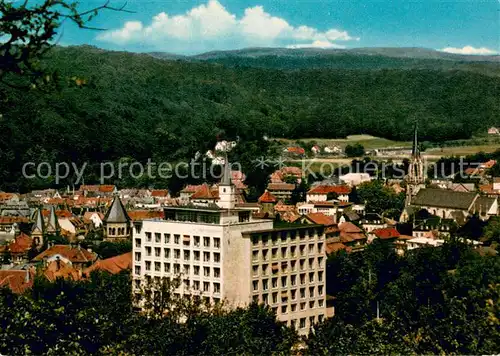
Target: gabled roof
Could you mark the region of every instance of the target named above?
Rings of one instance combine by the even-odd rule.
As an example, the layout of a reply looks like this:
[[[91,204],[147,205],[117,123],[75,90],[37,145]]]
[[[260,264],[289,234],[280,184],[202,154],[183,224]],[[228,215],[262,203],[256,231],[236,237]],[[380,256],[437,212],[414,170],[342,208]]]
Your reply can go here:
[[[280,191],[284,190],[285,191],[292,191],[295,189],[295,185],[290,183],[269,183],[267,187],[268,190]]]
[[[386,227],[388,228],[381,228],[373,230],[373,232],[378,238],[383,239],[387,239],[398,238],[401,236],[399,232],[395,228],[391,227]]]
[[[24,253],[26,252],[32,247],[33,243],[33,239],[27,235],[23,233],[22,233],[14,239],[9,245],[8,250],[12,253]]]
[[[34,271],[30,270],[0,270],[0,286],[10,288],[13,292],[18,294],[23,292],[27,289],[31,288],[33,284]]]
[[[327,241],[325,245],[325,250],[327,254],[329,254],[345,250],[343,251],[351,252],[352,249],[349,247],[340,242],[331,242]]]
[[[82,185],[79,187],[79,191],[91,191],[95,192],[112,193],[115,189],[115,185]]]
[[[132,251],[124,254],[116,256],[106,259],[97,261],[91,266],[84,270],[84,274],[89,275],[93,271],[97,270],[106,271],[112,274],[118,273],[124,270],[131,269],[132,267]]]
[[[449,190],[429,188],[424,189],[420,189],[412,202],[412,205],[417,206],[425,206],[447,208],[451,209],[468,210],[476,198],[477,194],[469,192],[460,192]]]
[[[84,213],[83,217],[84,221],[90,221],[92,216],[95,214],[101,219],[101,222],[104,218],[104,214],[103,214],[100,212],[90,212],[88,211]]]
[[[26,223],[28,222],[28,218],[20,216],[0,216],[0,224],[5,224],[22,223]]]
[[[339,195],[343,195],[348,194],[351,192],[351,188],[345,185],[333,186],[320,185],[311,189],[306,193],[309,194],[324,194],[335,193]]]
[[[81,277],[80,271],[75,268],[70,264],[63,261],[51,261],[46,267],[44,271],[44,275],[49,281],[53,282],[58,278],[71,279],[75,281],[80,279]]]
[[[49,258],[55,255],[60,255],[67,259],[73,263],[79,263],[92,262],[96,260],[97,258],[96,254],[87,250],[86,249],[69,245],[53,245],[46,250],[35,257],[32,261],[42,261],[46,258]]]
[[[320,213],[310,213],[305,216],[306,218],[307,219],[315,224],[325,225],[326,226],[330,226],[335,224],[333,217],[325,215],[326,214]]]
[[[346,222],[339,224],[338,227],[341,232],[350,233],[362,233],[363,231],[363,230],[354,224],[350,222]]]
[[[218,199],[218,191],[216,195],[214,190],[213,192],[210,187],[206,184],[202,184],[198,189],[191,197],[191,199]]]
[[[155,190],[152,190],[151,192],[151,196],[156,197],[167,197],[169,192],[165,189],[159,189]]]
[[[258,202],[261,203],[276,203],[277,201],[276,197],[271,193],[267,190],[259,197]]]
[[[478,197],[475,201],[473,206],[473,210],[474,212],[486,214],[491,208],[497,199],[484,196],[478,196]]]
[[[111,207],[108,210],[104,218],[104,221],[108,223],[126,223],[130,221],[130,218],[127,213],[126,210],[118,196],[115,196],[112,203]]]

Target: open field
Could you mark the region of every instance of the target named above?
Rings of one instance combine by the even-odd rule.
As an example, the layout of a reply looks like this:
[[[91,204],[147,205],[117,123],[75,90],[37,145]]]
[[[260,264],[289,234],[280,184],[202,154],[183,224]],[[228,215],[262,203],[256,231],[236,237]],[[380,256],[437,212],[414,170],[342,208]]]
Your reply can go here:
[[[307,142],[315,141],[319,145],[338,145],[343,148],[350,144],[354,144],[359,143],[364,146],[367,150],[380,148],[393,147],[411,147],[411,142],[399,141],[394,141],[369,135],[351,135],[344,139],[334,139],[314,138],[300,139],[300,141]],[[294,142],[297,140],[283,139],[277,139],[285,144]]]
[[[483,152],[490,153],[500,149],[500,145],[496,144],[491,144],[489,145],[481,145],[463,146],[459,146],[439,148],[434,148],[426,150],[425,153],[426,156],[439,156],[437,157],[446,156],[450,156],[454,155],[457,156],[468,155],[476,153],[483,151]]]

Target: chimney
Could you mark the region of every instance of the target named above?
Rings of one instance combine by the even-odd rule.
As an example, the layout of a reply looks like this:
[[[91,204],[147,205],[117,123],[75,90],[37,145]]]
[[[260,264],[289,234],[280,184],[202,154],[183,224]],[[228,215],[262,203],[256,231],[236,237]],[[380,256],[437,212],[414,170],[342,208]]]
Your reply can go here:
[[[29,283],[30,279],[30,270],[29,267],[26,271],[25,279],[25,283]]]
[[[56,263],[57,269],[55,270],[59,271],[61,268],[61,263],[60,258],[58,255],[56,259]]]

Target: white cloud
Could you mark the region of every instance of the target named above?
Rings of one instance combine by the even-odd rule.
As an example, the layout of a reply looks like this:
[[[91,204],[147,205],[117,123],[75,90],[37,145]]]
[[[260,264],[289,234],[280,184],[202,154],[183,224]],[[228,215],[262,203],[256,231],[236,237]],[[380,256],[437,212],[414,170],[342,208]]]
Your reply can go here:
[[[475,48],[471,46],[464,46],[463,48],[459,48],[449,47],[441,49],[442,52],[452,53],[456,54],[473,55],[490,55],[497,54],[499,53],[495,51],[484,47],[479,48]]]
[[[217,0],[210,0],[205,4],[193,8],[184,14],[172,16],[164,12],[160,13],[153,17],[150,24],[146,25],[138,21],[127,21],[122,28],[103,32],[96,39],[124,46],[140,45],[149,49],[176,52],[201,52],[206,50],[243,48],[250,46],[286,46],[294,48],[309,47],[334,48],[342,47],[332,41],[348,41],[360,39],[349,36],[347,32],[332,28],[324,32],[314,28],[302,25],[297,27],[290,25],[285,19],[273,16],[265,11],[261,5],[245,9],[243,16],[239,18],[228,12],[224,6]]]
[[[300,44],[288,45],[287,48],[299,49],[300,48],[314,48],[329,49],[333,48],[342,49],[346,47],[344,46],[335,44],[328,41],[323,41],[317,40],[311,43]]]

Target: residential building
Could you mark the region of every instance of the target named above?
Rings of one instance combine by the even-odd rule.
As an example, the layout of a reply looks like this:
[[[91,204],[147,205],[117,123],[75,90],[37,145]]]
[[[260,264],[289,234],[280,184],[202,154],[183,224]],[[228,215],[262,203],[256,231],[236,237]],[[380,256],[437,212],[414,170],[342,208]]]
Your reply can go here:
[[[269,183],[267,187],[267,190],[274,196],[279,200],[282,200],[287,201],[291,199],[292,193],[295,189],[295,184],[287,183]]]
[[[307,202],[324,202],[330,200],[336,200],[344,202],[349,202],[349,195],[351,192],[351,187],[344,185],[320,185],[314,187],[307,192],[306,199]]]
[[[371,181],[371,176],[367,173],[348,173],[346,174],[339,177],[339,178],[343,183],[348,185],[351,186],[357,186],[365,182],[367,182]]]
[[[133,285],[135,291],[146,278],[179,278],[183,282],[175,292],[181,295],[190,295],[214,303],[224,300],[232,307],[244,306],[254,301],[271,306],[281,320],[298,329],[304,335],[312,324],[322,320],[326,314],[325,238],[323,225],[299,225],[287,228],[274,229],[272,219],[253,219],[250,209],[236,209],[234,184],[225,176],[219,188],[220,200],[218,204],[177,206],[164,208],[165,219],[155,219],[134,223],[133,236]]]
[[[97,255],[83,248],[79,245],[51,245],[48,249],[36,256],[33,260],[33,262],[43,262],[47,264],[53,261],[61,261],[66,264],[71,266],[76,269],[81,270],[89,266],[97,260]]]

